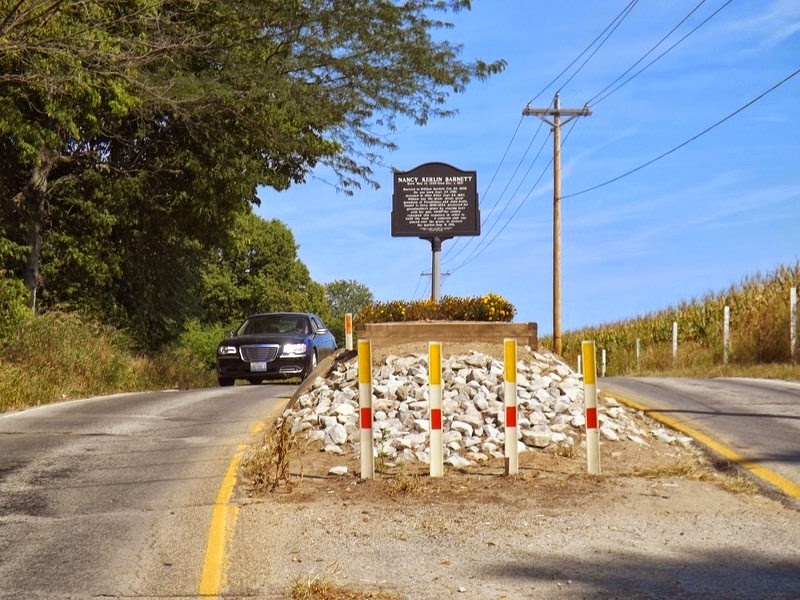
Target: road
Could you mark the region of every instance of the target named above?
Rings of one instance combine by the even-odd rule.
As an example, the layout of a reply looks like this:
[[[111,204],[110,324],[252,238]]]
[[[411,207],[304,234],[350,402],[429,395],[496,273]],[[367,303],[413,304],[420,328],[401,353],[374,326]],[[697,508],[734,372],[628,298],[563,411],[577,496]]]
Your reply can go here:
[[[779,484],[781,477],[800,487],[800,383],[738,378],[700,379],[665,378],[632,378],[616,377],[598,380],[598,389],[619,394],[713,439],[736,454],[749,466],[760,466],[779,476],[772,484]]]
[[[119,395],[40,407],[0,416],[0,598],[148,597],[197,597],[212,512],[222,478],[239,446],[251,440],[255,426],[268,417],[278,415],[295,386],[277,385]]]

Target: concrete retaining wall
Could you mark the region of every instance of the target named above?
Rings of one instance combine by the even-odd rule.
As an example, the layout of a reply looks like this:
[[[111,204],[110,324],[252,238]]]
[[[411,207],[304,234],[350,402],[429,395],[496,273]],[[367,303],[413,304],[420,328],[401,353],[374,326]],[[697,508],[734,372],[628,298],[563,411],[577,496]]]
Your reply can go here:
[[[364,323],[356,324],[356,333],[359,339],[369,339],[375,345],[385,345],[412,342],[440,341],[444,343],[451,342],[474,342],[501,343],[506,338],[516,338],[519,344],[529,345],[533,350],[538,348],[537,324],[533,322],[526,323],[433,321],[427,322],[416,321],[412,322],[384,323]]]

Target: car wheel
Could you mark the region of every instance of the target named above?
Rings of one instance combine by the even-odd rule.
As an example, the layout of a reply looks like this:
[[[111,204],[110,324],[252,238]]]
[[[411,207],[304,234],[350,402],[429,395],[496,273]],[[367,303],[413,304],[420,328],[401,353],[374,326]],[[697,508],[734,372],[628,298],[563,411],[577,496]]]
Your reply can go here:
[[[218,377],[218,382],[220,386],[224,387],[233,386],[235,382],[235,379],[231,378],[223,377]]]
[[[303,379],[307,378],[311,373],[317,366],[318,362],[316,350],[313,350],[307,367],[303,374]]]

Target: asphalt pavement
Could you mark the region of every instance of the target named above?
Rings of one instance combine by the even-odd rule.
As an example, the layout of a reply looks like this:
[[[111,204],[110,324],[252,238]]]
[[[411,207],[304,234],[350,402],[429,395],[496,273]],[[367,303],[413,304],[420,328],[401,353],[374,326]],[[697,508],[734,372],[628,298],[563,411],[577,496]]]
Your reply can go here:
[[[223,477],[241,446],[252,441],[254,427],[283,407],[295,386],[275,384],[232,388],[128,394],[49,405],[0,416],[0,598],[196,597],[207,557],[207,540]]]
[[[687,433],[712,450],[748,469],[759,478],[794,498],[800,498],[800,383],[772,380],[737,378],[696,379],[678,378],[643,378],[616,377],[599,379],[598,388],[635,404],[654,417]]]

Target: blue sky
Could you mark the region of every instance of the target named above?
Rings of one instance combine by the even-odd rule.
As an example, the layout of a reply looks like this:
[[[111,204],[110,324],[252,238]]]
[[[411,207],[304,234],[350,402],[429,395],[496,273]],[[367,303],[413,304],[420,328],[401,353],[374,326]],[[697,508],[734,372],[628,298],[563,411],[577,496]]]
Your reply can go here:
[[[634,170],[701,133],[800,69],[800,2],[789,0],[707,0],[669,38],[619,82],[628,78],[700,24],[698,29],[651,66],[606,98],[596,96],[644,55],[698,5],[701,0],[640,0],[580,71],[574,74],[596,45],[554,84],[546,88],[626,7],[630,0],[562,0],[556,6],[539,2],[474,0],[472,11],[457,14],[447,38],[464,46],[463,59],[508,60],[505,72],[450,98],[459,115],[420,127],[408,125],[392,136],[400,149],[384,156],[385,166],[375,170],[382,189],[357,191],[351,198],[325,184],[326,172],[286,191],[260,190],[259,216],[280,219],[294,232],[302,259],[318,283],[352,278],[368,286],[377,300],[420,299],[430,294],[431,244],[418,238],[391,237],[392,167],[405,171],[427,162],[442,162],[477,172],[483,235],[445,241],[442,254],[442,295],[479,296],[494,291],[517,306],[516,321],[537,321],[541,335],[552,333],[552,141],[548,126],[535,116],[521,117],[525,105],[546,109],[559,89],[562,108],[579,108],[588,102],[593,114],[576,120],[562,128],[562,314],[564,330],[633,317],[724,289],[748,276],[800,260],[800,74],[709,132],[650,165],[594,191],[580,192]]]

